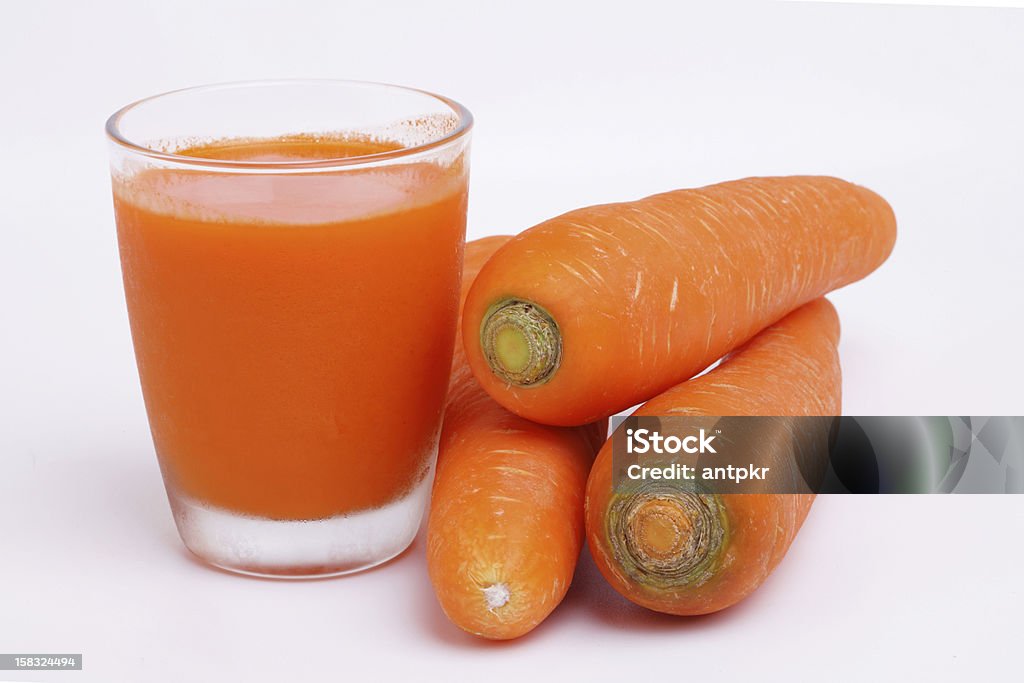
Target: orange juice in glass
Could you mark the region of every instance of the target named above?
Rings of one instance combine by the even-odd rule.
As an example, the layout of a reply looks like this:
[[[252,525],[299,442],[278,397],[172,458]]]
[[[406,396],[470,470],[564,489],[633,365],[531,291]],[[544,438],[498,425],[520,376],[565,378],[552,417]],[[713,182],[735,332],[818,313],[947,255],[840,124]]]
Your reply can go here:
[[[415,535],[429,490],[452,352],[466,218],[470,114],[454,101],[410,88],[342,81],[274,81],[202,87],[160,95],[125,107],[108,120],[117,233],[131,330],[152,435],[177,527],[186,547],[209,563],[235,572],[280,577],[319,576],[352,572],[379,564],[404,550]]]

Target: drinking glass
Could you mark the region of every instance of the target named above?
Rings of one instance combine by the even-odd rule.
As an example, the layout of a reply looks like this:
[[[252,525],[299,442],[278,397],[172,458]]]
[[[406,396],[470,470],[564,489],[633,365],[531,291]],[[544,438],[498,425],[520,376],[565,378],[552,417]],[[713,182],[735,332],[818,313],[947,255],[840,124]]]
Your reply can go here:
[[[348,81],[262,81],[198,87],[147,98],[117,111],[107,122],[117,234],[132,338],[152,436],[176,525],[186,547],[208,563],[234,572],[275,577],[306,577],[348,573],[380,564],[405,550],[416,533],[430,488],[453,348],[465,231],[471,114],[451,99],[410,88]]]

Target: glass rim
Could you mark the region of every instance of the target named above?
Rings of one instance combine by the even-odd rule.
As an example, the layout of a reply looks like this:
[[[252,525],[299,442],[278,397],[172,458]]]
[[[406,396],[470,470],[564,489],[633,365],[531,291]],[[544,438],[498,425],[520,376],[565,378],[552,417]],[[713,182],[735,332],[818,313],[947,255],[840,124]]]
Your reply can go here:
[[[341,79],[266,79],[222,82],[181,88],[152,95],[132,102],[117,110],[105,122],[105,132],[110,141],[131,152],[166,162],[209,168],[262,170],[317,169],[358,166],[405,157],[444,146],[465,136],[472,129],[474,121],[471,112],[458,101],[426,90],[382,82]],[[378,153],[313,160],[258,161],[224,160],[190,156],[155,149],[131,140],[120,131],[120,124],[123,117],[139,107],[165,97],[187,93],[216,90],[301,84],[335,86],[353,86],[385,90],[390,89],[423,95],[447,106],[457,116],[457,125],[453,130],[435,139],[419,144]]]

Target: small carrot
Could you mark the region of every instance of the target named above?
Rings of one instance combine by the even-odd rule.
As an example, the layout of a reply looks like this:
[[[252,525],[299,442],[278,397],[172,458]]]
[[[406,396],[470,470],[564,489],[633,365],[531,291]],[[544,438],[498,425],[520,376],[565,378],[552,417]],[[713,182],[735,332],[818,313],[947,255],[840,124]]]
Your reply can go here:
[[[633,202],[588,207],[545,221],[509,241],[485,266],[471,289],[464,311],[465,343],[471,369],[486,391],[507,409],[535,421],[561,425],[583,424],[630,407],[690,377],[799,306],[867,275],[885,260],[893,248],[896,231],[894,215],[885,200],[868,189],[828,176],[754,178],[659,194]]]
[[[510,639],[524,635],[541,623],[562,600],[571,581],[582,545],[584,488],[594,454],[605,438],[602,425],[565,429],[535,424],[507,412],[485,394],[473,377],[457,343],[446,415],[440,440],[438,465],[430,507],[427,537],[427,558],[429,575],[442,608],[450,620],[468,632],[490,639]],[[466,244],[463,295],[485,259],[509,238],[493,237]]]
[[[762,584],[784,556],[809,512],[814,494],[749,493],[731,494],[698,493],[656,482],[624,494],[614,491],[611,441],[598,454],[587,485],[586,522],[589,546],[599,570],[617,591],[637,604],[663,613],[693,615],[715,612],[739,602]],[[656,416],[803,415],[834,416],[840,413],[841,377],[837,351],[839,324],[833,306],[823,298],[802,307],[764,331],[711,372],[667,390],[638,409],[636,415]]]

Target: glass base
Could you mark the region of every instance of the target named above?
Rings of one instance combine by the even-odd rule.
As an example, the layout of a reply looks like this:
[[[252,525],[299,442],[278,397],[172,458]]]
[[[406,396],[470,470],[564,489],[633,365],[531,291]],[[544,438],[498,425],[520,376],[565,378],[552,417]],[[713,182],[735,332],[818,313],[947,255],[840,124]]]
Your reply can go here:
[[[379,508],[312,521],[286,521],[248,516],[209,506],[169,492],[170,503],[179,534],[187,548],[206,563],[231,572],[266,578],[291,579],[319,578],[349,574],[377,566],[397,556],[411,544],[418,530],[433,478],[429,472],[406,496]]]

